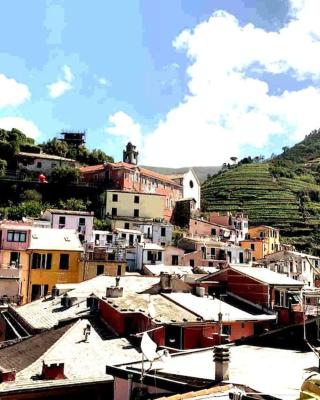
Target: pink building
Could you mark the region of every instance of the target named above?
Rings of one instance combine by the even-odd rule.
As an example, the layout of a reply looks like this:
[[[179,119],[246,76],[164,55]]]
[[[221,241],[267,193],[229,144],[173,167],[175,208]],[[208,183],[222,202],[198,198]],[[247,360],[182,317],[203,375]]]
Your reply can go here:
[[[191,218],[189,222],[189,232],[191,235],[202,236],[212,237],[218,240],[235,243],[237,242],[236,233],[236,228],[227,228],[226,226],[200,219]]]
[[[28,269],[29,263],[29,256],[26,250],[29,246],[30,242],[31,226],[31,222],[13,221],[2,221],[0,225],[0,300],[4,302],[8,301],[13,302],[17,302],[21,293],[21,283],[24,272]]]
[[[204,239],[200,237],[197,238],[193,237],[184,237],[178,241],[178,247],[185,250],[185,254],[182,258],[182,265],[188,265],[192,267],[199,267],[203,266],[208,267],[217,267],[219,268],[224,267],[229,264],[247,264],[251,263],[251,251],[232,244],[227,244],[220,241],[215,241],[208,238]]]
[[[71,229],[75,230],[79,233],[79,237],[81,241],[85,240],[88,242],[92,241],[93,225],[94,212],[80,211],[65,210],[53,209],[47,209],[43,214],[42,218],[50,222],[51,228],[60,229]]]
[[[209,215],[209,222],[221,225],[230,229],[235,229],[236,233],[236,243],[245,239],[248,232],[248,216],[242,213],[233,214],[229,212],[223,215],[218,212],[211,212]]]

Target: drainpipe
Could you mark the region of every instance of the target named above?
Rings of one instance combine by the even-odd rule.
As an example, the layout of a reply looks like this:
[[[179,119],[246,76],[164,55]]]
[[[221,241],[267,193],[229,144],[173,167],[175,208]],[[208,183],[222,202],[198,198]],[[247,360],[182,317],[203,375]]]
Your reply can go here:
[[[133,376],[132,374],[128,374],[128,395],[127,400],[130,400],[131,398],[132,389],[133,381]]]
[[[26,298],[26,302],[29,302],[29,289],[31,282],[31,260],[33,252],[32,249],[29,253],[27,252],[29,254],[28,271],[27,288]]]

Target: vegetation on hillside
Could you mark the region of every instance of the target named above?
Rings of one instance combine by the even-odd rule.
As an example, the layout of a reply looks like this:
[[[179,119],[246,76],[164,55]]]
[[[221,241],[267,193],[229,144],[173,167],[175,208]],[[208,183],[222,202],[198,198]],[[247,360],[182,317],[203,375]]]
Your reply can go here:
[[[224,212],[231,211],[248,213],[251,225],[265,224],[279,227],[284,241],[293,244],[299,249],[308,250],[319,253],[320,245],[318,231],[320,224],[320,131],[314,131],[301,142],[290,149],[285,147],[282,154],[266,161],[248,157],[233,165],[224,165],[221,171],[216,175],[208,179],[202,186],[203,204],[204,211],[217,211]]]

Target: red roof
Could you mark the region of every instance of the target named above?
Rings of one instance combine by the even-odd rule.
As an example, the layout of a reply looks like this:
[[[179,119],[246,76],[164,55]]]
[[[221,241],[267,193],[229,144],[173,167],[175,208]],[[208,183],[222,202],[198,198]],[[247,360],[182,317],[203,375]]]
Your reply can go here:
[[[123,168],[133,170],[137,168],[139,171],[141,175],[155,179],[156,179],[160,181],[168,183],[175,186],[180,186],[179,184],[171,179],[166,175],[163,175],[153,171],[140,167],[136,165],[123,162],[121,162],[111,163],[111,162],[106,165],[116,168]],[[105,164],[98,164],[100,165],[81,167],[79,172],[84,173],[92,173],[102,171],[105,169]]]
[[[96,172],[103,171],[105,168],[105,164],[97,164],[99,165],[88,166],[80,167],[79,169],[81,173],[85,173]]]

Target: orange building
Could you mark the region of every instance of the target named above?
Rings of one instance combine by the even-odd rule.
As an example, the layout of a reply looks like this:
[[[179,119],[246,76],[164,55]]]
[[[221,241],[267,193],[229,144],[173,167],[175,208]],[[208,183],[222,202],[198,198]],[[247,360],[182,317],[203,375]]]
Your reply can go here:
[[[260,226],[249,228],[246,240],[241,241],[240,245],[244,248],[252,250],[252,257],[253,261],[261,259],[268,255],[276,252],[280,250],[280,239],[279,230],[270,226],[260,225]]]

